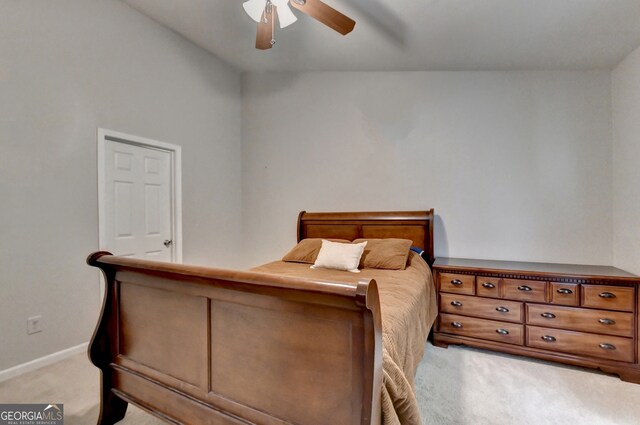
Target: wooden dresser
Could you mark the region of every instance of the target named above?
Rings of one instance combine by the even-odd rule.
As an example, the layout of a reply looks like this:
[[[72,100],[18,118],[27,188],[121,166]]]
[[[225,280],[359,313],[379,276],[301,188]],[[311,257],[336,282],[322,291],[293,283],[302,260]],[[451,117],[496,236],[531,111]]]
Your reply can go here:
[[[636,276],[614,267],[438,258],[433,265],[437,284],[439,315],[434,334],[434,344],[444,348],[451,344],[460,344],[598,369],[618,375],[625,381],[640,383],[640,337],[639,333],[640,277]]]

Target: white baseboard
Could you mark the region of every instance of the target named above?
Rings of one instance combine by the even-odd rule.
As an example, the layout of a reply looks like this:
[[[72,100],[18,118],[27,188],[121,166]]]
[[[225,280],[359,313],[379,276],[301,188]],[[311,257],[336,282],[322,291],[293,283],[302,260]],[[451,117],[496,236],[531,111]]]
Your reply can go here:
[[[46,356],[0,371],[0,382],[2,382],[12,378],[48,365],[52,364],[76,354],[87,351],[88,346],[88,342],[86,342],[70,348],[56,352]]]

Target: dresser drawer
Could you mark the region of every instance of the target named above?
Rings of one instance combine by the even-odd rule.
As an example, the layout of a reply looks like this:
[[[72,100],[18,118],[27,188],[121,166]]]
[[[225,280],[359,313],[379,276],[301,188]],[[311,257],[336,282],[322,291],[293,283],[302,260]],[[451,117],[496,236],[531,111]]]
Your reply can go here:
[[[579,306],[580,302],[579,293],[579,284],[564,283],[550,282],[550,303],[553,304],[575,306]]]
[[[632,312],[634,309],[634,288],[630,287],[609,286],[601,285],[582,285],[582,306]]]
[[[620,312],[556,306],[549,305],[527,304],[527,324],[541,326],[604,334],[629,337],[633,337],[633,314]]]
[[[495,341],[513,344],[522,345],[524,340],[523,335],[523,325],[468,317],[450,314],[442,313],[440,317],[439,331],[441,332]]]
[[[523,315],[523,304],[519,302],[509,301],[497,299],[489,299],[463,295],[447,294],[442,293],[440,300],[440,311],[447,313],[459,314],[503,321],[522,323]]]
[[[440,289],[442,292],[457,293],[472,295],[475,295],[475,276],[471,275],[464,275],[444,273],[439,274]]]
[[[633,339],[614,336],[609,336],[532,326],[527,326],[527,346],[543,349],[602,358],[613,360],[628,362],[633,362],[634,358]]]
[[[479,296],[496,298],[500,297],[501,290],[502,280],[501,278],[491,277],[478,276],[476,280],[476,294]]]
[[[510,279],[503,279],[503,298],[510,299],[534,302],[546,302],[546,293],[547,283],[543,281]]]

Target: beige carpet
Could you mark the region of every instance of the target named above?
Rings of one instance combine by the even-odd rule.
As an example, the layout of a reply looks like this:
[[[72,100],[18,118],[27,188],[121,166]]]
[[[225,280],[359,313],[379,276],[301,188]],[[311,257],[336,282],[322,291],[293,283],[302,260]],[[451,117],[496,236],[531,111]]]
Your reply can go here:
[[[543,424],[574,425],[636,425],[640,424],[640,385],[623,382],[617,378],[594,371],[492,352],[454,346],[444,349],[428,344],[426,353],[418,369],[416,383],[424,423],[431,425],[539,425]]]
[[[96,425],[99,412],[99,387],[100,379],[99,370],[89,362],[87,354],[82,353],[54,364],[9,380],[0,384],[0,403],[64,403],[64,425]],[[166,423],[130,405],[125,418],[120,424],[133,425],[158,425]]]
[[[418,370],[416,385],[425,425],[485,425],[568,424],[573,425],[640,424],[640,385],[625,383],[617,378],[577,368],[567,367],[523,358],[452,346],[448,349],[436,348],[428,344],[425,356]],[[81,354],[0,384],[0,403],[64,403],[66,425],[96,424],[98,413],[99,374],[97,369],[91,365],[85,355]],[[147,425],[164,423],[131,405],[122,425]]]

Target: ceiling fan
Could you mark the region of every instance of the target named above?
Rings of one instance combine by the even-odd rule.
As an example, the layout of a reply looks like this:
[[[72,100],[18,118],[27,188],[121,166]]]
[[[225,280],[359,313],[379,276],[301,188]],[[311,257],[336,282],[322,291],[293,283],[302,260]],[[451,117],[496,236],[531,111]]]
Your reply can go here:
[[[261,50],[270,49],[275,43],[275,23],[277,19],[281,28],[285,28],[298,20],[289,5],[312,17],[343,35],[345,35],[352,31],[355,25],[355,21],[319,0],[249,0],[243,3],[243,7],[247,13],[254,21],[258,22],[258,26],[256,40],[256,48]]]

